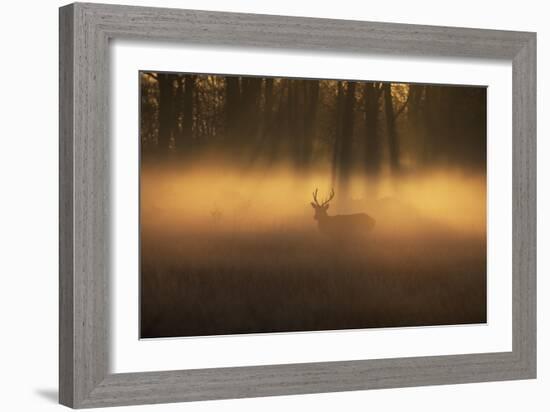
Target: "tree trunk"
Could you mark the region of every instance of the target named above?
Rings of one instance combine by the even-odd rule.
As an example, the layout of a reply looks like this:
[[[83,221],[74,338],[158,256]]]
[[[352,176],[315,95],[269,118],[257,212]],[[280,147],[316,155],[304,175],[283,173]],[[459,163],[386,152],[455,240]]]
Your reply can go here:
[[[240,102],[241,98],[240,85],[240,81],[239,77],[233,76],[228,76],[226,80],[225,109],[225,135],[228,144],[233,145],[236,137],[236,129],[240,120],[238,115],[240,111]]]
[[[365,169],[369,175],[377,175],[380,170],[381,161],[380,140],[378,128],[379,110],[379,83],[367,83],[365,86],[365,146],[364,144],[365,153],[364,157],[365,161]]]
[[[257,140],[261,118],[259,110],[259,103],[261,92],[262,78],[250,77],[252,78],[244,78],[241,80],[242,86],[242,92],[241,103],[244,115],[242,120],[238,126],[239,134],[242,142],[253,142]]]
[[[175,121],[173,88],[173,81],[170,74],[162,73],[157,74],[158,79],[159,95],[158,108],[159,112],[158,137],[158,147],[161,152],[167,152],[170,148]]]
[[[295,80],[291,79],[288,79],[287,93],[286,114],[286,127],[287,125],[286,139],[288,140],[288,144],[291,158],[295,165],[297,163],[297,159],[299,155],[299,142],[296,137],[295,118]]]
[[[395,122],[395,118],[391,88],[390,82],[383,85],[384,91],[384,96],[385,116],[389,150],[389,161],[392,172],[399,172],[400,168],[399,160],[400,152],[399,144]]]
[[[269,137],[271,131],[272,123],[273,99],[273,78],[265,78],[265,101],[264,112],[262,130],[263,128],[263,138]]]
[[[305,118],[304,114],[306,107],[305,96],[306,80],[292,80],[292,106],[291,110],[292,120],[292,133],[294,141],[295,153],[295,166],[300,169],[305,167],[308,162],[309,152],[310,151],[309,144],[310,146],[309,138],[305,133]]]
[[[278,86],[278,93],[277,104],[272,115],[273,123],[272,133],[271,133],[268,146],[268,159],[269,163],[273,163],[277,159],[280,154],[282,146],[287,143],[289,131],[288,126],[288,116],[287,111],[289,103],[288,94],[288,86],[289,88],[288,80],[282,80]]]
[[[186,75],[184,80],[183,103],[182,128],[182,138],[178,150],[191,148],[194,142],[193,130],[194,118],[193,119],[194,111],[195,76],[191,75]]]
[[[355,82],[348,82],[343,112],[341,117],[342,121],[341,131],[342,129],[341,141],[338,165],[339,171],[338,181],[341,198],[347,198],[348,186],[352,168],[352,145],[354,125],[355,94],[356,84]]]
[[[315,141],[316,133],[315,125],[317,116],[319,93],[319,80],[308,80],[303,82],[303,92],[304,110],[302,111],[303,121],[303,133],[306,143],[305,152],[305,156],[303,160],[303,166],[307,168],[310,166],[313,153],[313,142]]]
[[[337,84],[337,93],[335,107],[335,114],[334,125],[335,123],[334,134],[333,148],[332,159],[332,187],[336,186],[336,182],[339,174],[339,162],[341,149],[342,133],[342,116],[344,104],[344,97],[343,82],[339,81]]]

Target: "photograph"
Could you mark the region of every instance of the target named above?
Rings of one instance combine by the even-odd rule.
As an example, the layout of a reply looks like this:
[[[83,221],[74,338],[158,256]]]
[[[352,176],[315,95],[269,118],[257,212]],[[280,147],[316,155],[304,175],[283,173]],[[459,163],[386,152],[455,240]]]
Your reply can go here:
[[[487,90],[485,86],[430,84],[362,80],[316,79],[151,71],[139,71],[140,189],[140,339],[157,338],[473,324],[487,322],[487,186]]]

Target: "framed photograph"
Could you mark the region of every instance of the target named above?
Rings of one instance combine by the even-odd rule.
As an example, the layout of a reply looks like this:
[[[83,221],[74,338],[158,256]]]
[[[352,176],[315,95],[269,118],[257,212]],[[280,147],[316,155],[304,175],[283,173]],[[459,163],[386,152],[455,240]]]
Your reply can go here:
[[[77,3],[60,8],[60,403],[79,408],[536,378],[536,35],[532,33]]]

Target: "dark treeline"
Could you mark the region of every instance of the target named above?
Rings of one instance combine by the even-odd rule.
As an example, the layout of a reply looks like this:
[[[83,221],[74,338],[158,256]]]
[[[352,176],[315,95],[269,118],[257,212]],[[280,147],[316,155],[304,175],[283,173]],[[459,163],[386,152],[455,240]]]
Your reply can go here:
[[[140,76],[141,98],[141,149],[144,160],[168,156],[183,162],[202,154],[222,154],[242,164],[272,164],[283,161],[303,171],[322,164],[331,166],[335,183],[345,188],[351,174],[360,171],[374,177],[384,171],[397,173],[437,166],[455,166],[473,170],[484,168],[486,163],[486,88],[374,82],[183,74],[142,72]]]

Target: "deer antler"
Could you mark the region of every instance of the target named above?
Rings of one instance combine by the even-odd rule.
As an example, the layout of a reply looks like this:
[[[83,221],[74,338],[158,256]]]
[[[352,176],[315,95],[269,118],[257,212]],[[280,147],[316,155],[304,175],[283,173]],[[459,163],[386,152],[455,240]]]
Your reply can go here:
[[[326,205],[334,198],[335,194],[333,187],[329,196],[329,197],[320,204],[319,203],[317,197],[318,191],[317,187],[313,193],[313,198],[317,206],[322,207]]]
[[[329,196],[322,204],[322,206],[326,205],[327,204],[334,198],[335,194],[334,190],[332,187],[331,192]]]
[[[322,206],[319,203],[317,199],[318,189],[317,187],[313,193],[313,197],[314,201],[317,206]]]

